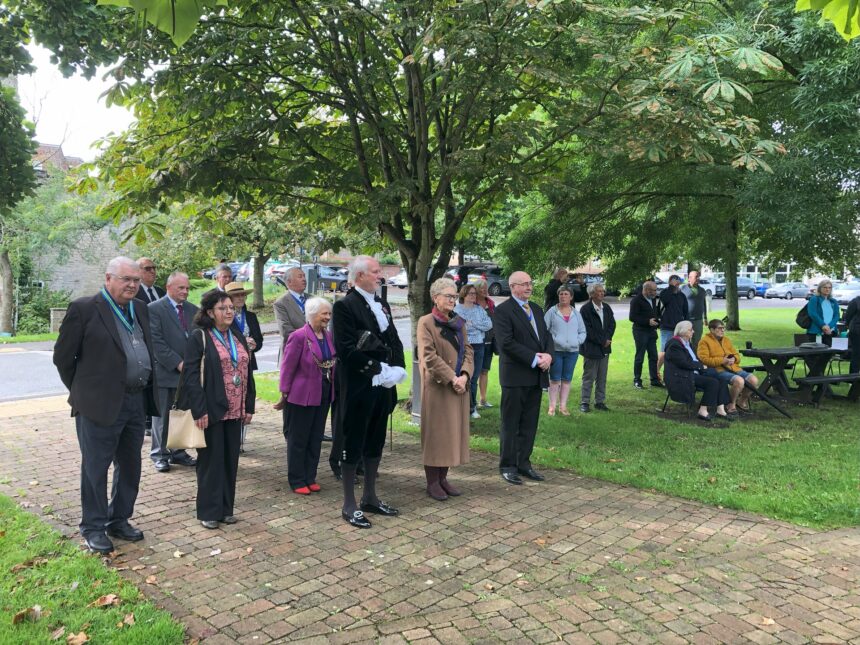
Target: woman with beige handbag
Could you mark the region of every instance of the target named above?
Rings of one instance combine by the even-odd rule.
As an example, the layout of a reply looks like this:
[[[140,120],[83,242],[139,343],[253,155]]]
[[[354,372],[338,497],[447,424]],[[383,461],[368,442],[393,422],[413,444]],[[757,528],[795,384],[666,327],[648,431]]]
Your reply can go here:
[[[206,447],[198,450],[197,472],[198,488],[196,505],[197,517],[205,528],[216,529],[220,523],[235,524],[234,505],[242,424],[250,424],[255,404],[255,386],[252,373],[249,367],[250,352],[244,336],[231,329],[235,311],[232,301],[226,293],[212,290],[204,295],[194,322],[198,328],[190,335],[186,349],[183,372],[180,377],[178,407],[190,410],[197,426],[204,431]],[[205,379],[201,380],[200,371],[205,371]]]

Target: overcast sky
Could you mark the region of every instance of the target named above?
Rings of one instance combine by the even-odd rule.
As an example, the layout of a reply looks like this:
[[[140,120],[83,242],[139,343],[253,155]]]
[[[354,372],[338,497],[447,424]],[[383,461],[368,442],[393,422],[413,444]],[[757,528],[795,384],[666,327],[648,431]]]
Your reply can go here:
[[[18,90],[21,103],[31,120],[36,121],[36,133],[39,143],[62,144],[65,155],[76,156],[89,161],[95,158],[98,151],[90,147],[93,142],[112,132],[123,132],[133,120],[131,113],[120,107],[107,108],[99,96],[112,84],[101,80],[103,69],[88,81],[81,76],[66,78],[50,63],[49,51],[32,44],[28,49],[38,70],[33,75],[18,77]]]

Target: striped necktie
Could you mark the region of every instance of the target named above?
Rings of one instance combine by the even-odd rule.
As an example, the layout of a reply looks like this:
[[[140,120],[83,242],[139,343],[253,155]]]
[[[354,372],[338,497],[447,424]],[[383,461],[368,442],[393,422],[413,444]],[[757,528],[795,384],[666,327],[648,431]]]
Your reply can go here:
[[[536,335],[539,339],[539,335],[535,319],[528,302],[525,302],[522,306]]]

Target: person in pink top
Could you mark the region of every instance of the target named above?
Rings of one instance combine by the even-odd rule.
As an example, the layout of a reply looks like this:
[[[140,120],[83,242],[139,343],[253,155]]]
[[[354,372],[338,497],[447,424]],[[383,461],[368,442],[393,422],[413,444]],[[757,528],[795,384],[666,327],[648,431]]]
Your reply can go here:
[[[334,394],[335,350],[331,333],[327,330],[332,314],[332,305],[324,298],[311,298],[305,302],[305,326],[292,332],[288,338],[280,364],[280,388],[285,414],[285,425],[284,432],[287,443],[287,465],[289,485],[296,494],[305,495],[321,491],[316,478],[326,420]]]

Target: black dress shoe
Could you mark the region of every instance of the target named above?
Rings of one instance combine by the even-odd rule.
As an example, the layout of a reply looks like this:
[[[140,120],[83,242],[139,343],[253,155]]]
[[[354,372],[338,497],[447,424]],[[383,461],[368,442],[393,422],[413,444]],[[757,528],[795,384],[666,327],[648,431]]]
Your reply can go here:
[[[331,442],[334,440],[333,439],[332,435],[326,434],[324,434],[322,440],[324,442]]]
[[[151,435],[151,430],[150,428],[146,428],[145,431],[145,436],[150,437]]]
[[[339,465],[334,465],[330,464],[331,469],[334,476],[337,481],[342,481],[342,473],[341,469]]]
[[[170,466],[167,460],[163,459],[158,459],[160,460],[155,461],[155,469],[159,472],[169,472]]]
[[[365,529],[371,528],[372,524],[364,515],[362,511],[356,510],[350,516],[346,511],[342,511],[342,517],[346,522],[355,527]]]
[[[633,384],[634,388],[639,389],[644,389],[643,386],[643,384],[641,380],[634,380]]]
[[[144,539],[144,535],[142,531],[132,526],[126,522],[126,523],[119,525],[109,525],[106,531],[110,536],[133,542]]]
[[[87,548],[92,552],[103,554],[108,554],[114,551],[114,545],[105,533],[99,532],[84,536],[84,538]]]
[[[226,524],[231,525],[236,523],[239,521],[238,520],[235,515],[228,515],[230,516],[226,516],[220,521]]]
[[[500,472],[501,476],[506,482],[517,485],[521,485],[523,482],[517,473],[513,472]]]
[[[711,422],[713,420],[711,415],[705,415],[697,414],[697,419],[701,421],[707,422]]]
[[[596,410],[605,411],[609,411],[609,408],[603,403],[596,403],[594,407],[595,407]]]
[[[588,404],[584,403],[579,406],[580,411],[584,413],[589,413],[590,411],[590,407]]]
[[[203,520],[202,522],[201,520],[201,524],[204,528],[211,529],[218,529],[219,527],[219,522],[214,520]]]
[[[660,381],[651,381],[651,387],[660,388],[665,388],[665,385]]]
[[[190,466],[196,466],[196,459],[187,454],[183,456],[178,458],[171,458],[169,463],[175,465]]]
[[[517,472],[521,475],[533,480],[538,481],[544,481],[545,477],[532,468],[526,469],[521,469]]]
[[[377,504],[371,504],[363,502],[360,505],[360,510],[366,513],[371,513],[388,516],[395,516],[399,514],[399,510],[390,506],[380,499]]]

